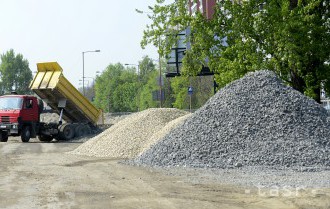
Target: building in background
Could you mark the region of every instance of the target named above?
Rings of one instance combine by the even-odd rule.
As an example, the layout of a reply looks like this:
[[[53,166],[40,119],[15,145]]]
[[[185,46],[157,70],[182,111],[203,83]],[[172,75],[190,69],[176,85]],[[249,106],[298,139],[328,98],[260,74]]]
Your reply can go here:
[[[188,37],[191,36],[191,29],[192,28],[188,27],[181,31],[176,34],[177,39],[176,43],[172,47],[171,51],[167,57],[167,71],[164,75],[168,78],[179,76],[181,76],[182,59],[184,58],[186,51],[191,49],[191,44],[188,40]],[[189,94],[190,98],[194,98],[193,100],[197,100],[196,98],[198,97],[198,101],[203,101],[203,103],[216,92],[217,85],[215,81],[214,74],[209,68],[206,61],[206,65],[201,67],[200,72],[196,76],[189,79],[189,86],[187,86],[187,89],[194,89],[194,96],[192,97],[193,93]],[[190,15],[194,17],[197,12],[201,12],[206,19],[211,19],[214,13],[214,9],[216,5],[216,0],[189,0],[186,8]],[[202,86],[206,87],[203,89],[200,87]]]
[[[168,71],[167,69],[166,77],[172,77],[179,76],[180,74],[180,69],[182,64],[182,60],[184,56],[185,52],[185,51],[190,49],[190,42],[186,41],[188,39],[185,37],[190,36],[191,31],[189,27],[187,27],[187,28],[176,35],[178,39],[177,43],[173,46],[172,50],[168,56],[167,57],[167,65]],[[200,12],[203,14],[205,18],[210,19],[212,18],[214,13],[214,9],[216,5],[216,0],[189,0],[188,3],[187,8],[189,12],[192,16],[196,14],[196,12]],[[206,66],[201,69],[201,74],[210,75],[214,75],[210,71],[207,66]]]
[[[189,0],[189,6],[188,4],[189,11],[192,15],[196,13],[197,11],[202,12],[207,19],[211,19],[214,13],[214,8],[216,5],[216,0],[196,0],[198,1],[193,0]]]

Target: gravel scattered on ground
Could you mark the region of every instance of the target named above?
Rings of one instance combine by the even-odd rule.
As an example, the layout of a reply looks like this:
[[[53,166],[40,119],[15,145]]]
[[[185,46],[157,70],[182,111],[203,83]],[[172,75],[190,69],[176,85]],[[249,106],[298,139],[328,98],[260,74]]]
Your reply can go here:
[[[330,117],[326,110],[319,104],[290,87],[285,86],[281,80],[271,71],[259,71],[254,73],[250,73],[241,79],[233,82],[222,89],[207,102],[203,107],[198,110],[180,126],[174,129],[161,140],[132,162],[137,165],[158,166],[162,167],[173,166],[212,168],[238,168],[248,166],[265,166],[275,169],[290,168],[305,171],[322,170],[330,166]]]
[[[326,170],[310,172],[299,172],[289,169],[284,169],[280,170],[272,169],[262,166],[255,167],[253,166],[248,166],[234,169],[202,168],[180,167],[153,167],[152,170],[158,171],[168,175],[179,176],[187,176],[192,183],[199,184],[209,181],[215,181],[223,184],[232,185],[236,185],[258,189],[264,188],[268,189],[277,188],[284,191],[287,188],[301,189],[310,188],[330,188],[330,182],[329,178],[330,174],[330,170]]]
[[[101,157],[124,158],[131,158],[138,155],[153,142],[149,140],[157,140],[151,137],[163,128],[169,122],[177,118],[188,114],[188,112],[172,108],[153,108],[129,115],[98,135],[81,145],[70,153],[73,154]]]

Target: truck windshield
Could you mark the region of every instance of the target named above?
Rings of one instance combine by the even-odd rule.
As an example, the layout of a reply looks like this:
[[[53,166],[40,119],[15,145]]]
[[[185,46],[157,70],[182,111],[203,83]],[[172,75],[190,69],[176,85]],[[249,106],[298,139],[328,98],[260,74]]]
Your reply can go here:
[[[0,110],[18,109],[21,109],[23,101],[23,99],[18,97],[0,97]]]

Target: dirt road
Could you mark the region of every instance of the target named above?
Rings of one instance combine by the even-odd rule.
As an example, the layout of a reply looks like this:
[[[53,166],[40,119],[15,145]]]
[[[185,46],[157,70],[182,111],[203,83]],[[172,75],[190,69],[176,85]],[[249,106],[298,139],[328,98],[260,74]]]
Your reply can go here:
[[[250,190],[237,186],[221,184],[215,181],[191,181],[192,174],[173,176],[154,170],[118,164],[118,159],[106,159],[72,155],[65,153],[80,145],[80,143],[40,143],[36,141],[29,143],[22,143],[17,140],[9,139],[8,143],[0,143],[1,162],[0,167],[0,208],[134,208],[164,208],[168,209],[177,208],[194,208],[198,209],[205,208],[209,209],[218,208],[330,208],[330,191],[326,188],[316,195],[306,191],[289,197],[281,196],[263,195],[254,188]]]

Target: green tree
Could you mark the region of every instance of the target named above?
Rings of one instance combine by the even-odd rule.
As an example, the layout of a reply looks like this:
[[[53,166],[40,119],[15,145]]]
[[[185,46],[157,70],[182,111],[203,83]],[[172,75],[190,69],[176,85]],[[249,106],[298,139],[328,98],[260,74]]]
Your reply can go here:
[[[116,112],[124,112],[137,111],[137,98],[139,90],[139,85],[138,81],[137,76],[134,70],[128,69],[124,69],[121,74],[119,78],[117,83],[117,87],[114,91],[114,96],[113,107]]]
[[[175,108],[182,109],[189,109],[189,98],[187,94],[187,89],[189,85],[189,78],[186,76],[179,76],[181,77],[176,77],[172,78],[171,85],[171,86],[173,90],[172,96],[174,99],[173,105]]]
[[[122,64],[118,63],[119,64],[110,64],[102,74],[96,78],[95,87],[95,98],[94,103],[99,107],[108,112],[136,111],[137,109],[138,82],[138,78],[136,73],[134,69],[130,68],[125,68]]]
[[[148,108],[157,107],[159,106],[159,102],[153,98],[153,92],[155,92],[159,91],[159,87],[157,84],[157,79],[159,75],[157,71],[155,69],[153,72],[149,73],[148,81],[147,82],[141,89],[140,97],[139,100],[139,104],[140,110],[143,110]]]
[[[1,55],[0,74],[1,81],[0,82],[1,94],[6,93],[13,91],[13,90],[20,94],[27,94],[31,93],[30,88],[29,90],[29,85],[32,79],[32,73],[29,68],[29,64],[27,60],[23,58],[22,54],[15,55],[14,49],[12,49]]]
[[[260,0],[238,1],[223,0],[218,2],[212,19],[206,19],[199,11],[194,15],[189,14],[186,0],[178,0],[171,4],[165,5],[163,0],[159,0],[156,5],[150,8],[153,13],[150,17],[153,22],[146,28],[142,42],[142,46],[152,43],[160,48],[159,52],[163,55],[168,54],[170,49],[175,43],[177,38],[175,35],[189,27],[193,34],[186,39],[191,43],[191,48],[184,57],[182,73],[192,75],[196,74],[200,70],[202,65],[210,67],[216,74],[216,80],[220,87],[244,75],[248,72],[264,69],[273,70],[285,81],[294,88],[320,102],[320,91],[322,84],[326,92],[330,94],[330,71],[329,67],[330,41],[330,1],[312,0]],[[159,41],[160,36],[166,37]]]
[[[192,76],[188,77],[186,76],[177,77],[173,78],[171,84],[173,91],[172,95],[175,99],[173,103],[173,106],[180,109],[190,109],[190,96],[191,98],[191,109],[197,109],[204,105],[207,100],[213,95],[213,76]],[[188,87],[192,87],[193,91],[192,95],[188,95]]]
[[[139,63],[139,80],[144,84],[146,84],[148,81],[150,73],[153,73],[156,69],[155,65],[152,59],[147,56],[144,56],[142,60]]]
[[[156,107],[160,107],[160,101],[155,99],[155,94],[160,95],[159,77],[162,76],[162,93],[165,97],[165,101],[162,101],[162,107],[172,107],[170,96],[170,83],[165,82],[165,77],[163,73],[165,70],[166,62],[163,58],[159,64],[159,60],[152,60],[146,55],[140,63],[140,68],[146,72],[140,77],[141,84],[141,88],[139,104],[139,108],[142,110],[147,108]]]

